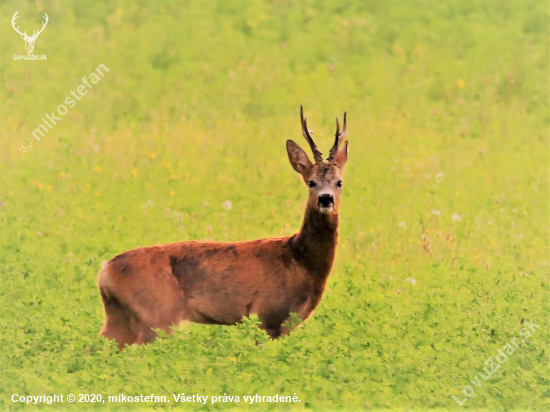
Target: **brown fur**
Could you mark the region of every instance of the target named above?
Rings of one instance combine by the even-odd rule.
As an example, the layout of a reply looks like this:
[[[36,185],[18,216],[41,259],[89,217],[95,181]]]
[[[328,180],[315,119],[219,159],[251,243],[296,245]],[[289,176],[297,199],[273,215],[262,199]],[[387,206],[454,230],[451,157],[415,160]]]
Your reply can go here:
[[[193,241],[138,248],[124,253],[103,264],[98,276],[98,284],[105,309],[106,319],[101,335],[117,341],[120,350],[126,345],[147,343],[157,337],[152,328],[163,329],[170,333],[172,325],[177,325],[183,320],[206,324],[233,325],[252,313],[258,314],[262,327],[273,339],[289,332],[282,325],[293,311],[303,320],[307,319],[319,303],[334,261],[337,239],[339,190],[335,192],[334,212],[322,213],[317,206],[318,197],[315,190],[311,190],[301,231],[295,236],[234,243],[197,242]],[[315,179],[326,192],[328,186],[335,188],[345,163],[345,159],[332,163],[307,164],[299,170],[305,181]],[[296,149],[302,150],[293,142],[294,146],[287,144],[291,163],[303,154]]]

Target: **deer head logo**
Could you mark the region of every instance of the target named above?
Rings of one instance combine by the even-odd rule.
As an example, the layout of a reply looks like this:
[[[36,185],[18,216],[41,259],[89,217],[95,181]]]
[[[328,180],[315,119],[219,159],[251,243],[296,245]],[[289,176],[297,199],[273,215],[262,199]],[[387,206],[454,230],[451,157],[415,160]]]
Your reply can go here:
[[[26,44],[25,46],[28,54],[32,53],[36,40],[39,35],[44,29],[48,23],[49,19],[48,15],[45,12],[45,20],[42,28],[38,31],[34,30],[33,35],[29,37],[26,32],[26,29],[24,33],[19,31],[19,27],[16,27],[16,20],[19,16],[17,10],[12,19],[12,26],[16,32],[20,34]]]

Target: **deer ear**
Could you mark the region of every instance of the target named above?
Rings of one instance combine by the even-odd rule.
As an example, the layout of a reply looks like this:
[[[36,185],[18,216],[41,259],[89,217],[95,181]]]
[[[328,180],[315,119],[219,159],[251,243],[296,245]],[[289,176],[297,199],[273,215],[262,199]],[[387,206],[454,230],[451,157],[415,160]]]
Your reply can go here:
[[[342,146],[335,155],[334,160],[337,164],[340,170],[344,171],[343,170],[347,162],[347,157],[348,141],[346,140],[342,145]]]
[[[296,172],[297,172],[305,178],[305,176],[310,168],[313,164],[309,159],[307,155],[295,142],[291,140],[287,140],[286,146],[289,159],[290,163]]]

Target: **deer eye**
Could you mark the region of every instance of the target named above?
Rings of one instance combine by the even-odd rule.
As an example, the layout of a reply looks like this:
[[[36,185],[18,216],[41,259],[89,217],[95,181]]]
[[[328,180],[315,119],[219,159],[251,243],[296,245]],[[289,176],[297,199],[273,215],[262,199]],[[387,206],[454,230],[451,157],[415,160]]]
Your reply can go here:
[[[343,184],[343,182],[342,181],[338,181],[336,185],[337,185],[337,187],[341,188]]]
[[[311,188],[315,187],[316,185],[317,184],[313,181],[308,181],[308,186]]]

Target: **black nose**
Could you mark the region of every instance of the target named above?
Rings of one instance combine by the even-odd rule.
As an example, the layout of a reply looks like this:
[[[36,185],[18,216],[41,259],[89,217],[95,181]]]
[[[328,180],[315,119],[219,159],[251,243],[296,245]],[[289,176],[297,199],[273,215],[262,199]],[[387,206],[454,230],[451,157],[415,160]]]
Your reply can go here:
[[[319,198],[318,203],[319,207],[328,207],[334,204],[333,196],[329,194],[322,194],[324,195],[320,195]]]

